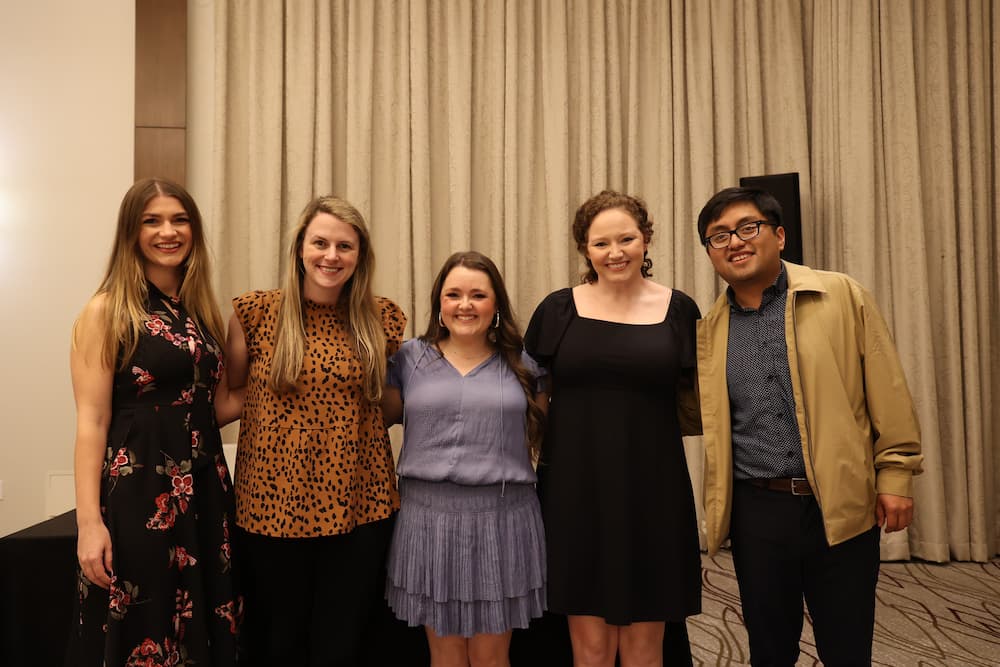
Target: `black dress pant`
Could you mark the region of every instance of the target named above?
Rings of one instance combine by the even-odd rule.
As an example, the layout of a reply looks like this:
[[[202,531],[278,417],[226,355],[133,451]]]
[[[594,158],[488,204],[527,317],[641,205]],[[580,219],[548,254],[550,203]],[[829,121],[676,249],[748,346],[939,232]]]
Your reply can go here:
[[[345,667],[363,664],[364,641],[373,621],[373,615],[384,603],[385,560],[395,516],[359,526],[348,534],[311,538],[275,538],[240,531],[239,538],[245,573],[245,621],[240,634],[246,660],[243,664],[272,667]]]
[[[734,486],[733,512],[730,532],[735,570],[739,586],[745,625],[748,631],[752,665],[794,667],[799,654],[799,644],[803,622],[803,597],[812,618],[819,658],[826,667],[870,665],[874,624],[875,594],[879,568],[879,530],[878,526],[831,548],[826,540],[821,512],[815,498],[760,488],[749,483],[737,481]]]

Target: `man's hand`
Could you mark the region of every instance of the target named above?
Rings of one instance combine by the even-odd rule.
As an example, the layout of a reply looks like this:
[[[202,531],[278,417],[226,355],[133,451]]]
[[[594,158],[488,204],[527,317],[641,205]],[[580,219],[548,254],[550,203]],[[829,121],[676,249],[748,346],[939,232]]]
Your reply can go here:
[[[913,515],[913,499],[909,497],[887,494],[878,494],[876,501],[876,515],[878,526],[884,527],[886,534],[904,529],[911,523]]]

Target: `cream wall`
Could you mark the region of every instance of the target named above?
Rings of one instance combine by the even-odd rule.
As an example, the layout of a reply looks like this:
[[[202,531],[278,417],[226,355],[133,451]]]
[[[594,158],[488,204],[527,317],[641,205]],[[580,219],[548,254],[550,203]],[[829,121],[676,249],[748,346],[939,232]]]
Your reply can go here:
[[[212,154],[214,140],[215,82],[214,45],[214,3],[210,0],[188,0],[188,10],[187,117],[186,152],[187,188],[198,204],[206,225],[213,225],[215,221],[210,204],[213,187]],[[223,304],[228,302],[227,295],[220,295]],[[221,249],[213,249],[216,256]]]
[[[3,498],[0,502],[0,536],[25,527],[72,506],[72,462],[74,410],[68,367],[69,335],[74,318],[100,281],[109,250],[118,204],[132,180],[134,99],[134,0],[6,0],[0,21],[0,323],[0,348],[3,352],[0,409],[0,476]]]

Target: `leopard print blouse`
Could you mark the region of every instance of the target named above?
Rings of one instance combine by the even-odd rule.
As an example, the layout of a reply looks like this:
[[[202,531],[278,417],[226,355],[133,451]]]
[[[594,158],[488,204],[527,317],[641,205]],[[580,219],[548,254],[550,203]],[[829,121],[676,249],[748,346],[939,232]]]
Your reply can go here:
[[[244,330],[249,357],[249,372],[247,394],[241,421],[235,472],[238,525],[249,532],[274,537],[314,537],[347,533],[359,525],[389,517],[399,506],[391,448],[380,407],[364,399],[362,369],[348,334],[346,306],[303,302],[307,350],[295,392],[277,395],[267,387],[281,290],[248,292],[232,301]],[[399,307],[388,299],[376,297],[387,339],[387,356],[397,352],[407,319]]]

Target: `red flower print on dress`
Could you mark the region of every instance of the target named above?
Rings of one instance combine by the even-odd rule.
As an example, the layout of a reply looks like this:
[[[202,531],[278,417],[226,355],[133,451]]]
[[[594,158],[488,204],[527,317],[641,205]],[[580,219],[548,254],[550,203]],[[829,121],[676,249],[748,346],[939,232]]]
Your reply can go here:
[[[128,607],[135,602],[138,596],[139,589],[132,582],[126,581],[119,582],[117,576],[112,575],[109,590],[109,615],[115,620],[123,620],[128,610]]]
[[[157,509],[155,513],[147,522],[146,527],[152,530],[168,530],[174,526],[177,516],[186,512],[188,508],[190,499],[194,494],[191,460],[183,460],[179,463],[175,462],[170,456],[164,454],[164,464],[155,466],[157,474],[169,477],[171,489],[169,493],[162,493],[156,497],[155,502]]]
[[[223,540],[219,552],[219,559],[224,573],[229,571],[231,564],[231,544],[228,527],[228,519],[226,515],[223,515],[222,525],[223,535]]]
[[[109,474],[112,477],[118,477],[122,468],[127,468],[130,462],[128,457],[126,448],[121,448],[115,455],[110,467]]]
[[[173,620],[175,636],[182,641],[185,633],[185,624],[183,619],[191,619],[193,616],[193,604],[188,590],[176,589],[175,609]]]
[[[143,640],[141,644],[133,649],[128,658],[125,667],[176,667],[183,665],[190,664],[181,653],[185,652],[181,646],[180,649],[170,637],[164,638],[162,645],[148,638]]]
[[[231,634],[236,634],[242,621],[243,611],[243,599],[241,595],[236,602],[230,601],[215,608],[214,612],[219,617],[229,621]]]
[[[190,498],[194,495],[193,482],[193,476],[190,474],[174,475],[171,480],[172,487],[171,495],[177,498],[177,502],[181,513],[185,513],[188,507]]]
[[[133,380],[134,384],[138,386],[137,396],[140,396],[147,392],[155,390],[155,379],[153,375],[146,370],[141,368],[138,366],[132,366],[131,371],[135,377]]]
[[[202,354],[202,340],[201,335],[194,321],[189,316],[185,323],[185,328],[188,335],[187,338],[189,349],[193,356],[195,363],[200,361]]]
[[[194,429],[191,433],[191,445],[193,453],[200,449],[201,443],[200,431]]]
[[[181,391],[181,397],[171,403],[172,406],[187,405],[193,404],[194,396],[196,389],[193,385],[192,387]]]
[[[228,491],[228,470],[223,459],[222,455],[216,455],[215,462],[215,467],[223,490]]]
[[[145,323],[146,328],[152,336],[156,336],[161,335],[165,332],[169,333],[169,328],[166,322],[158,315],[152,315]]]
[[[191,554],[183,546],[177,546],[169,549],[169,566],[177,565],[179,572],[188,566],[193,566],[197,564],[197,558]]]
[[[112,484],[116,483],[119,477],[130,475],[137,469],[143,467],[142,464],[135,463],[135,454],[124,446],[115,452],[109,447],[106,454],[105,461],[108,476],[111,480]]]
[[[175,524],[177,515],[177,511],[174,505],[171,501],[172,496],[168,493],[161,493],[155,500],[157,509],[153,516],[146,522],[146,528],[152,530],[170,530]]]

